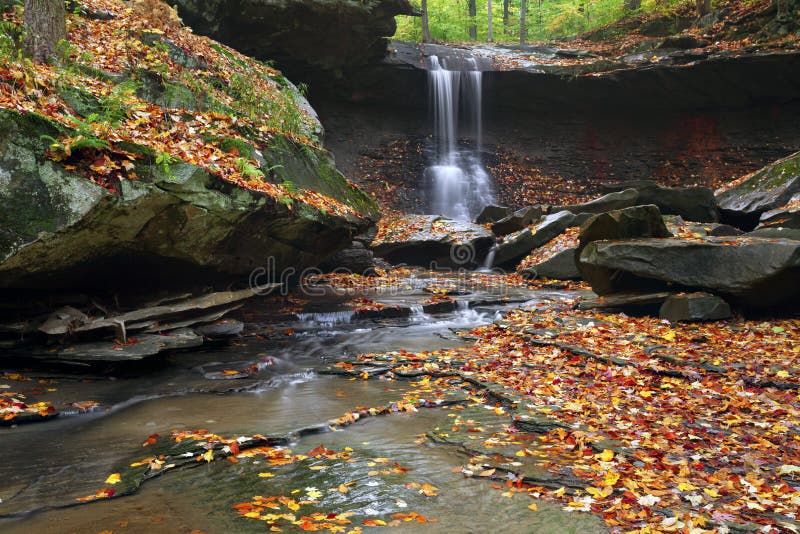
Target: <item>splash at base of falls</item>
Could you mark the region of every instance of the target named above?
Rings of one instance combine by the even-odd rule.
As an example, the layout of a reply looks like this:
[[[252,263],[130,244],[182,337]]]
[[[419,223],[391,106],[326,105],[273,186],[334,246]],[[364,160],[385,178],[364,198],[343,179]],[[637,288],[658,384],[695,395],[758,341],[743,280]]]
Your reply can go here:
[[[430,195],[430,208],[432,212],[460,220],[472,220],[484,206],[495,202],[494,185],[481,160],[482,112],[482,79],[480,70],[454,71],[444,69],[436,56],[430,56],[431,67],[429,77],[432,105],[434,114],[436,150],[435,164],[425,169],[425,179]],[[460,126],[468,130],[474,141],[474,148],[459,148],[456,142]],[[459,110],[467,117],[463,124],[459,124]]]

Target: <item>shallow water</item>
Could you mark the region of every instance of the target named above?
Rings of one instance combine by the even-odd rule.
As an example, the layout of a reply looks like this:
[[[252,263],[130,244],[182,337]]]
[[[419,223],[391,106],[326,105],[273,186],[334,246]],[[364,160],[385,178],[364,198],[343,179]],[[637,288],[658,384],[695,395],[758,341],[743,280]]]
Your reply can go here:
[[[135,495],[73,507],[44,510],[74,503],[76,498],[96,492],[109,474],[148,454],[142,443],[150,434],[168,434],[171,430],[204,428],[221,435],[284,434],[301,428],[319,425],[358,406],[379,406],[400,399],[406,386],[403,382],[365,381],[319,375],[314,371],[327,362],[349,355],[386,350],[431,350],[463,344],[453,331],[491,322],[497,310],[463,310],[452,315],[431,317],[418,313],[400,321],[333,322],[307,316],[289,325],[296,330],[291,338],[247,339],[211,351],[172,355],[167,365],[147,373],[93,381],[58,381],[58,396],[99,400],[108,409],[85,415],[62,417],[50,422],[0,430],[4,460],[0,466],[0,529],[4,532],[186,532],[265,532],[264,522],[240,517],[230,506],[256,495],[279,495],[314,486],[324,493],[318,509],[325,512],[355,511],[354,526],[365,518],[388,519],[390,513],[413,511],[438,521],[426,524],[402,523],[401,532],[603,532],[601,521],[592,515],[565,512],[555,504],[540,502],[538,512],[527,510],[532,498],[518,493],[510,499],[490,487],[490,481],[469,479],[453,471],[465,461],[456,450],[445,446],[415,443],[417,436],[447,421],[447,408],[422,409],[416,414],[395,414],[365,419],[340,431],[301,437],[290,448],[302,454],[321,444],[338,451],[350,446],[354,461],[315,472],[300,464],[275,467],[271,479],[256,476],[263,467],[248,458],[235,464],[223,461],[175,471],[146,482]],[[209,380],[207,373],[229,368],[238,369],[266,358],[275,360],[255,376],[242,380]],[[386,458],[409,469],[408,473],[374,476],[374,458]],[[439,497],[425,497],[405,483],[429,483],[439,488]],[[352,482],[348,495],[327,490]]]

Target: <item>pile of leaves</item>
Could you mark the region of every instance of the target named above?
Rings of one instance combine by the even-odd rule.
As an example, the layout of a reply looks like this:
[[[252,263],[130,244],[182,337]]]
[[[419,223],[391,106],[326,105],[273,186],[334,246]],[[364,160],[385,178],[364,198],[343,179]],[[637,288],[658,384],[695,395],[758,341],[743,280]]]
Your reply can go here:
[[[800,396],[800,321],[788,319],[768,322],[735,320],[715,323],[672,325],[659,319],[576,311],[568,307],[515,310],[500,323],[479,328],[469,333],[478,340],[464,348],[417,353],[399,352],[358,357],[363,365],[390,365],[393,376],[419,376],[427,384],[467,388],[472,398],[487,408],[454,418],[453,428],[438,428],[428,436],[435,441],[458,445],[474,457],[464,468],[465,475],[510,480],[506,485],[494,484],[511,498],[516,492],[563,502],[565,510],[597,513],[614,530],[644,532],[725,532],[735,529],[759,529],[763,532],[799,531],[796,512],[800,506]]]
[[[318,123],[303,107],[300,94],[277,70],[204,37],[194,35],[172,17],[163,16],[168,7],[160,2],[138,2],[133,5],[117,0],[81,0],[67,18],[67,41],[61,43],[52,64],[35,64],[23,57],[18,48],[22,27],[22,8],[18,6],[2,13],[3,34],[0,39],[0,108],[40,115],[61,127],[63,134],[51,140],[50,157],[112,191],[118,193],[120,180],[138,180],[136,163],[146,163],[170,175],[170,165],[180,162],[195,164],[240,187],[264,193],[288,205],[294,200],[333,214],[355,214],[352,208],[326,195],[270,180],[271,170],[260,165],[258,152],[278,136],[311,150],[321,150]]]

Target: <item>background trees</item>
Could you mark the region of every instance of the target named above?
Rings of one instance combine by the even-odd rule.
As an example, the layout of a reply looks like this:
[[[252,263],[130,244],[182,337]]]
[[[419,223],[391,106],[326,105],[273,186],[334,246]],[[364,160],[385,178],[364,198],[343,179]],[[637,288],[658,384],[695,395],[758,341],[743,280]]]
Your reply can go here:
[[[425,0],[422,11],[427,13],[427,17],[398,17],[398,39],[423,41],[424,18],[427,23],[431,40],[444,42],[493,41],[512,43],[572,36],[606,25],[632,13],[669,10],[677,5],[691,3],[698,13],[707,13],[711,8],[711,0],[504,0],[500,2],[469,0]],[[503,25],[491,23],[502,18]]]

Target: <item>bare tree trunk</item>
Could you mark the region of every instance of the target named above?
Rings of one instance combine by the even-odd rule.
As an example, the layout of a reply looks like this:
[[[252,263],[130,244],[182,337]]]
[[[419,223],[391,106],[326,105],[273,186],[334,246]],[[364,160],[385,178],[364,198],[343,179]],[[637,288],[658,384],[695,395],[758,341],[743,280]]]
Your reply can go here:
[[[470,19],[468,29],[470,39],[474,41],[477,40],[477,28],[476,23],[477,9],[476,0],[468,0],[468,11]]]
[[[520,0],[520,44],[525,44],[526,38],[526,20],[527,0]]]
[[[492,0],[487,0],[487,42],[493,42],[493,25]]]
[[[421,0],[421,7],[422,15],[421,19],[422,31],[422,38],[423,42],[427,43],[431,41],[430,37],[428,15],[427,0]]]
[[[711,9],[711,0],[696,0],[697,12],[698,16],[701,17],[706,15],[710,13]]]
[[[63,0],[25,0],[24,7],[23,21],[26,31],[26,35],[24,44],[25,52],[37,63],[43,62],[53,56],[59,41],[66,38],[66,12]]]
[[[509,14],[510,0],[503,0],[503,23],[504,33],[508,35],[509,18]]]

